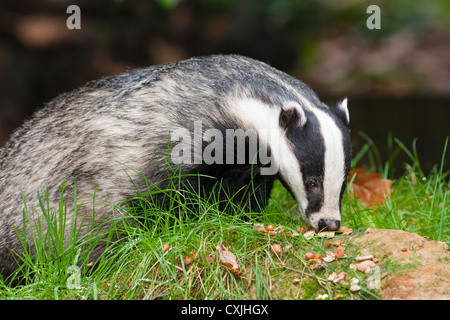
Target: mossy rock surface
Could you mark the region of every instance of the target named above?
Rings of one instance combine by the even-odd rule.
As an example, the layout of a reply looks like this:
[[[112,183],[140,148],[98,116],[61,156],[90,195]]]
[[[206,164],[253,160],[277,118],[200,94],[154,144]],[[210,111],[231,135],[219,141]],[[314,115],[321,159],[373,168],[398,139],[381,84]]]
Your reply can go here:
[[[355,230],[352,234],[345,236],[339,235],[329,241],[340,241],[345,249],[346,257],[326,264],[322,270],[314,270],[293,259],[284,260],[288,268],[272,277],[271,290],[271,298],[276,299],[315,299],[318,295],[327,294],[334,299],[442,299],[450,299],[450,252],[447,244],[443,242],[432,241],[413,233],[397,230],[374,229],[370,230]],[[372,274],[365,274],[350,268],[350,264],[356,264],[356,257],[370,254],[379,260],[376,265],[380,283],[379,288],[370,287],[368,283]],[[333,272],[347,272],[346,285],[341,285],[329,282],[325,279]],[[349,283],[354,278],[359,279],[360,291],[356,292],[350,291]],[[337,247],[322,248],[326,251],[335,252]]]
[[[380,297],[383,299],[450,299],[450,254],[448,245],[443,242],[429,240],[416,234],[398,230],[376,229],[369,233],[352,241],[363,250],[367,248],[371,254],[378,258],[382,272],[390,272],[383,280],[382,278]]]

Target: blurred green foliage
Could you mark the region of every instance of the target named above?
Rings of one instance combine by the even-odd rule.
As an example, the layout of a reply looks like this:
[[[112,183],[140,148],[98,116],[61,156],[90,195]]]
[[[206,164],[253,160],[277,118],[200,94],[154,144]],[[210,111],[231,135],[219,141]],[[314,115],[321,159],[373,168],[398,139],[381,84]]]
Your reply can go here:
[[[154,0],[162,7],[166,9],[173,9],[181,2],[195,2],[204,6],[224,8],[229,7],[237,3],[245,3],[259,10],[272,20],[277,25],[290,24],[307,27],[308,29],[320,31],[321,26],[328,26],[337,24],[341,26],[356,26],[360,32],[368,32],[365,23],[366,19],[361,19],[367,17],[366,8],[370,5],[374,4],[380,7],[382,15],[382,33],[389,33],[405,29],[418,30],[429,24],[435,23],[450,24],[450,1],[446,0],[417,1],[403,0],[385,0],[367,1],[349,0],[339,1],[317,0],[195,0]]]
[[[405,31],[414,34],[418,34],[425,31],[430,27],[437,26],[450,29],[450,1],[446,0],[417,1],[403,0],[375,0],[371,1],[349,0],[335,1],[321,0],[187,0],[154,0],[163,8],[167,10],[173,10],[181,3],[191,3],[212,12],[223,12],[238,11],[244,18],[247,12],[257,13],[260,17],[258,21],[258,28],[264,28],[278,33],[280,37],[284,37],[297,51],[297,65],[309,65],[317,56],[317,38],[340,33],[353,33],[367,39],[381,39],[393,34]],[[368,6],[373,4],[378,5],[381,11],[381,30],[371,30],[367,28],[366,22],[370,15],[366,11]],[[249,23],[242,28],[248,29],[255,28]]]

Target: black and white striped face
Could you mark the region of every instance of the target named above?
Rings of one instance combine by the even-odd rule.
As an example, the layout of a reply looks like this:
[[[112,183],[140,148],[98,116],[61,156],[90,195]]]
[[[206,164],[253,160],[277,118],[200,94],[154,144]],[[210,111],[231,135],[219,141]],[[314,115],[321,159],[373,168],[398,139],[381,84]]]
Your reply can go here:
[[[302,106],[295,102],[286,102],[281,109],[267,106],[259,100],[239,99],[230,100],[229,110],[244,123],[246,128],[255,128],[258,132],[259,138],[264,144],[269,146],[271,151],[271,164],[267,174],[276,174],[298,203],[299,209],[303,219],[316,230],[336,230],[340,227],[341,213],[341,201],[346,185],[351,163],[351,152],[349,122],[349,116],[346,99],[333,108],[320,107],[314,106],[307,99],[301,100]]]
[[[286,132],[286,138],[291,147],[297,161],[293,166],[299,166],[299,171],[289,167],[279,172],[280,178],[296,199],[303,219],[316,230],[336,230],[340,227],[341,213],[341,201],[346,185],[351,162],[351,148],[349,138],[349,115],[347,107],[347,98],[330,110],[318,108],[302,108],[297,104],[285,107],[280,114],[280,125]],[[289,175],[301,175],[294,183]]]

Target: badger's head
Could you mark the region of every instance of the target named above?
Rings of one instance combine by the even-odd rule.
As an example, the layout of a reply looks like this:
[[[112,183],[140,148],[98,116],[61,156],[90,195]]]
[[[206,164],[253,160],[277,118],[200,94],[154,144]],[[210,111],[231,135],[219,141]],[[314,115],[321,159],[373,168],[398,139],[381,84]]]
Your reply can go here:
[[[316,230],[336,230],[340,227],[341,213],[341,201],[346,185],[351,163],[351,151],[349,121],[349,114],[347,106],[347,99],[330,108],[322,104],[317,107],[309,101],[303,98],[301,102],[287,101],[280,107],[268,106],[260,101],[252,99],[229,99],[230,104],[228,108],[236,118],[241,120],[244,128],[255,128],[258,132],[259,140],[271,150],[270,166],[261,169],[261,175],[276,175],[297,201],[301,215],[306,222]]]
[[[341,213],[341,202],[346,185],[351,163],[351,151],[349,121],[349,114],[347,106],[347,98],[332,108],[304,108],[295,103],[287,103],[281,110],[279,117],[279,125],[285,133],[285,140],[288,147],[280,148],[278,176],[285,186],[292,194],[297,201],[302,218],[317,231],[324,230],[336,230],[340,227]]]

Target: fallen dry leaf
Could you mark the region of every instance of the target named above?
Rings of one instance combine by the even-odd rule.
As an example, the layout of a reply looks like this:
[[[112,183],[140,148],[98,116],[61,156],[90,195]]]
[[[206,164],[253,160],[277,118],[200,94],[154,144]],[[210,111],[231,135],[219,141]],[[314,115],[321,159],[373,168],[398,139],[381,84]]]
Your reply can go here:
[[[337,283],[341,285],[342,285],[346,284],[345,280],[347,273],[345,272],[341,272],[337,274],[334,272],[328,276],[327,279],[329,281],[334,282],[332,283]]]
[[[280,225],[278,225],[273,231],[277,233],[277,234],[282,233],[284,232],[284,228]]]
[[[296,284],[297,283],[301,282],[301,279],[297,278],[293,278],[292,281],[292,283]]]
[[[164,243],[163,250],[164,252],[168,251],[170,248],[170,246],[167,242],[165,245]]]
[[[313,230],[306,232],[302,235],[307,239],[308,239],[312,238],[315,234],[315,231]]]
[[[356,264],[350,264],[350,269],[357,270],[365,273],[369,273],[370,271],[370,267],[376,264],[371,260],[365,260]]]
[[[225,251],[221,245],[217,245],[216,248],[219,254],[219,258],[226,267],[229,268],[232,273],[239,276],[243,273],[240,271],[240,267],[237,261],[237,260],[236,256],[230,251],[226,250]]]
[[[266,232],[266,230],[264,226],[264,224],[253,224],[253,230],[255,230],[259,232]]]
[[[326,237],[328,239],[334,238],[335,234],[335,232],[331,231],[323,231],[318,233],[317,232],[317,236]]]
[[[337,274],[334,272],[328,276],[327,279],[329,281],[333,281],[337,278]]]
[[[340,246],[339,246],[336,251],[335,256],[337,258],[342,258],[346,256],[345,254],[345,250],[344,247]]]
[[[326,257],[322,258],[324,259],[322,260],[326,262],[329,263],[335,260],[335,254],[331,252],[327,251],[326,254],[327,254]]]
[[[326,266],[322,261],[323,260],[319,260],[316,259],[312,260],[313,262],[310,266],[311,269],[316,270],[323,270],[327,267]]]
[[[189,265],[195,261],[195,259],[191,257],[186,257],[188,258],[183,259],[183,263],[185,267]]]
[[[215,259],[215,257],[211,255],[204,256],[202,260],[202,258],[201,253],[196,250],[195,250],[193,255],[191,256],[189,256],[183,260],[183,263],[185,267],[189,265],[195,261],[202,261],[205,263],[211,264],[214,263]]]
[[[336,231],[342,233],[342,235],[348,235],[352,233],[353,229],[351,228],[349,228],[345,226],[340,226],[340,228]]]
[[[264,233],[269,235],[270,236],[275,236],[279,234],[280,233],[284,232],[284,228],[280,225],[274,229],[273,225],[268,225],[267,229],[266,227],[265,229],[264,224],[253,224],[253,230],[255,230],[259,232],[260,233]]]
[[[378,205],[384,205],[385,200],[385,196],[388,197],[390,196],[392,192],[391,187],[392,181],[388,179],[383,179],[379,173],[367,173],[364,169],[358,168],[358,169],[350,171],[348,178],[349,183],[353,178],[353,182],[349,188],[350,196],[355,197],[361,201],[365,205],[374,208]]]
[[[308,260],[309,260],[315,259],[320,260],[324,258],[319,254],[313,254],[309,252],[308,251],[305,255],[305,256],[307,259]]]
[[[337,275],[338,280],[339,279],[345,279],[347,274],[347,273],[343,271],[341,272]]]
[[[305,256],[307,259],[308,260],[313,259],[314,258],[314,254],[313,254],[309,252],[308,251],[305,255]]]
[[[286,245],[283,249],[284,252],[289,252],[292,247],[292,243],[291,245],[290,243]]]
[[[215,257],[211,255],[208,255],[204,257],[205,260],[204,261],[210,264],[214,263],[215,261]]]
[[[271,245],[271,248],[274,253],[277,254],[281,253],[282,249],[281,245],[276,243],[275,243]]]

